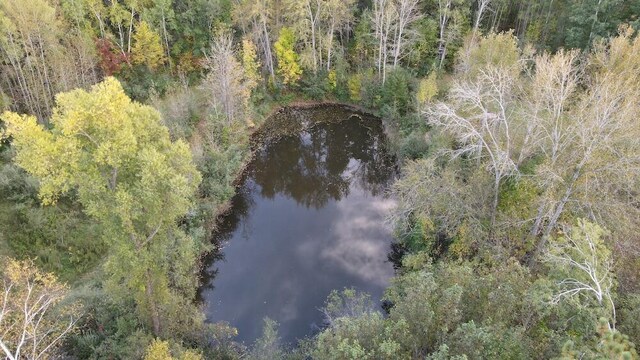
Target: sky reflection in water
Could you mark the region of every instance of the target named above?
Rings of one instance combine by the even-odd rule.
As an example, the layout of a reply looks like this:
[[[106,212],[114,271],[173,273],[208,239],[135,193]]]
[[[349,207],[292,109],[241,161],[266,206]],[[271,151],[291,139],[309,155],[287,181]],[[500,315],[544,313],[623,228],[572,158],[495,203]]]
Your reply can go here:
[[[358,120],[347,110],[336,106],[320,110],[305,110],[303,116],[318,116],[347,121],[316,124],[306,131],[274,141],[259,152],[250,169],[248,177],[233,201],[233,211],[224,221],[216,240],[224,242],[222,260],[210,261],[204,273],[204,285],[200,292],[209,321],[227,321],[240,331],[237,340],[250,343],[261,335],[262,319],[267,316],[279,322],[281,336],[287,343],[314,333],[322,323],[320,308],[331,290],[351,287],[370,293],[373,299],[380,299],[382,292],[393,272],[393,267],[387,260],[391,238],[391,230],[385,219],[395,202],[384,194],[395,174],[393,159],[385,149],[385,139],[379,119],[368,117]]]

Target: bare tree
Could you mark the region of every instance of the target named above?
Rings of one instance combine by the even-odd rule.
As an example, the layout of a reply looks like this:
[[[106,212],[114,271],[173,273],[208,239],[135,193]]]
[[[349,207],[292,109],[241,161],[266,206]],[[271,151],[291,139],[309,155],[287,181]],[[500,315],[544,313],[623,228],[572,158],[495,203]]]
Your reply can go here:
[[[324,20],[326,23],[326,43],[325,47],[327,52],[326,59],[326,67],[327,71],[331,71],[332,55],[334,47],[334,40],[336,33],[341,35],[347,33],[353,21],[356,2],[355,0],[328,0]]]
[[[68,288],[64,285],[60,284],[52,274],[41,273],[31,261],[17,261],[7,258],[0,289],[1,293],[0,322],[0,347],[6,358],[12,360],[25,359],[45,359],[55,352],[63,339],[73,329],[78,318],[76,306],[69,306],[62,309],[55,309],[66,295]]]
[[[551,263],[558,268],[563,275],[557,284],[560,290],[552,298],[552,303],[556,304],[564,299],[578,296],[583,294],[594,297],[599,306],[611,312],[612,320],[611,327],[615,329],[616,310],[612,295],[614,289],[613,268],[611,253],[605,246],[602,238],[606,233],[600,226],[579,219],[578,224],[552,243],[545,257],[546,261]]]
[[[446,50],[447,42],[445,36],[450,18],[452,9],[452,0],[438,0],[439,18],[439,30],[438,53],[440,58],[439,63],[439,67],[441,68],[443,63],[446,56]]]
[[[393,192],[398,201],[397,205],[391,215],[392,222],[400,225],[399,229],[411,230],[415,224],[415,220],[426,220],[433,224],[435,232],[451,237],[455,236],[463,224],[469,227],[474,237],[481,238],[480,234],[484,234],[482,223],[487,212],[487,198],[492,195],[487,193],[487,184],[492,182],[484,171],[477,171],[473,174],[467,176],[468,181],[464,183],[460,180],[464,176],[452,166],[441,167],[436,159],[421,159],[408,162],[404,168],[402,178],[395,182],[393,186]]]
[[[494,178],[491,217],[491,228],[495,225],[501,181],[508,176],[519,175],[517,159],[522,158],[521,153],[530,151],[522,147],[524,143],[519,140],[522,124],[517,117],[515,94],[519,80],[516,72],[507,68],[489,66],[478,70],[478,75],[473,79],[455,82],[449,93],[449,103],[440,103],[427,112],[428,121],[433,125],[440,126],[455,136],[460,143],[459,147],[451,152],[454,158],[462,155],[487,159],[487,166]]]
[[[438,0],[439,39],[438,42],[439,68],[442,68],[447,54],[447,48],[449,43],[461,36],[461,31],[460,27],[462,22],[466,21],[464,12],[468,9],[467,0]]]
[[[320,48],[320,33],[321,21],[325,13],[326,1],[318,0],[304,0],[302,1],[292,1],[288,3],[288,16],[300,38],[307,42],[307,49],[310,49],[311,55],[311,64],[313,72],[316,73],[318,68],[322,66],[322,52]]]
[[[233,14],[234,22],[240,26],[245,34],[251,34],[254,41],[261,51],[262,62],[265,66],[270,75],[271,79],[275,81],[275,70],[274,57],[272,49],[272,35],[271,31],[273,20],[273,0],[236,0],[236,4]]]
[[[394,68],[398,65],[404,54],[406,48],[411,46],[413,41],[415,38],[415,34],[412,30],[411,25],[422,17],[417,8],[419,1],[417,0],[395,0],[395,7],[398,14],[397,19],[397,23],[394,32],[395,32],[394,41],[392,45],[393,51],[393,64]]]
[[[65,23],[60,21],[59,9],[42,0],[24,2],[19,0],[6,0],[0,2],[0,75],[0,85],[14,100],[12,105],[13,109],[36,115],[40,121],[45,122],[53,106],[54,95],[59,92],[94,83],[97,79],[96,72],[96,58],[92,51],[94,44],[87,36],[83,36],[79,30],[74,31]]]
[[[481,22],[486,11],[487,11],[491,10],[490,5],[492,0],[477,0],[477,8],[474,21],[473,32],[474,36],[476,34],[479,28]]]
[[[417,37],[415,33],[410,26],[422,17],[417,8],[419,0],[374,0],[372,19],[374,26],[374,36],[378,41],[378,52],[376,58],[378,73],[384,83],[386,79],[386,69],[390,59],[394,59],[391,63],[394,68],[398,66],[400,61]]]
[[[376,59],[378,74],[384,83],[386,79],[386,67],[389,55],[388,53],[389,49],[388,44],[393,23],[396,22],[395,13],[392,9],[391,0],[374,0],[373,5],[372,21],[374,25],[374,36],[378,42],[378,49]]]
[[[528,123],[535,129],[536,140],[540,150],[549,161],[549,166],[553,169],[557,164],[559,155],[575,139],[578,123],[572,121],[567,115],[571,102],[576,96],[581,74],[580,68],[576,65],[579,53],[561,51],[553,55],[545,53],[535,58],[535,73],[532,77],[531,91],[528,97],[527,108]],[[538,234],[543,221],[548,214],[548,198],[541,197],[538,212],[531,231],[534,236]],[[542,188],[549,188],[557,180],[557,176],[553,175],[549,167],[543,165],[539,170]]]
[[[236,53],[234,49],[231,32],[221,32],[214,40],[210,50],[206,57],[205,67],[209,72],[202,85],[205,90],[211,93],[210,103],[216,110],[221,109],[225,116],[228,125],[240,118],[246,120],[245,116],[248,109],[248,103],[251,92],[250,81],[247,77],[240,62],[236,58]]]
[[[588,89],[569,101],[574,103],[573,107],[557,106],[551,109],[561,115],[550,116],[551,121],[543,121],[541,126],[545,131],[547,141],[541,144],[548,159],[539,169],[537,175],[544,191],[540,212],[544,220],[536,220],[545,224],[536,252],[541,253],[549,236],[555,228],[561,216],[568,210],[574,213],[602,223],[613,229],[619,228],[615,224],[638,216],[639,210],[633,205],[632,194],[637,193],[639,184],[635,181],[640,175],[640,146],[637,139],[640,134],[640,125],[637,120],[637,100],[640,95],[640,40],[632,38],[632,32],[626,30],[622,35],[597,48],[589,60],[591,71],[580,84]],[[564,94],[561,90],[556,96],[558,104],[573,85],[566,85]],[[569,80],[576,76],[565,70]],[[534,225],[534,231],[538,232],[540,225]]]
[[[378,314],[368,294],[358,292],[352,288],[348,288],[341,291],[333,290],[329,295],[323,308],[319,309],[323,314],[325,323],[329,326],[334,326],[339,319],[344,318],[353,318],[365,315]]]

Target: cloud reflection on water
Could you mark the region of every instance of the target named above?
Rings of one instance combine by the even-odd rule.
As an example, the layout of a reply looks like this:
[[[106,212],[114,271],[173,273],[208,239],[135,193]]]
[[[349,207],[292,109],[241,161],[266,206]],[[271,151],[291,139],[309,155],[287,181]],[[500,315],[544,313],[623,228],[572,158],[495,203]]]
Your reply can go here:
[[[282,338],[287,342],[311,333],[321,322],[320,308],[331,290],[352,286],[379,299],[389,278],[393,275],[393,267],[387,260],[391,238],[391,229],[385,220],[395,202],[384,194],[395,174],[394,159],[385,151],[383,130],[379,119],[365,118],[360,121],[353,120],[316,125],[307,131],[275,141],[258,153],[245,182],[234,199],[232,212],[225,220],[216,239],[224,244],[224,261],[213,259],[203,272],[205,283],[199,292],[209,321],[228,321],[239,329],[239,341],[251,342],[259,336],[263,317],[268,316],[279,322]],[[352,113],[338,108],[331,108],[324,116],[349,118]]]

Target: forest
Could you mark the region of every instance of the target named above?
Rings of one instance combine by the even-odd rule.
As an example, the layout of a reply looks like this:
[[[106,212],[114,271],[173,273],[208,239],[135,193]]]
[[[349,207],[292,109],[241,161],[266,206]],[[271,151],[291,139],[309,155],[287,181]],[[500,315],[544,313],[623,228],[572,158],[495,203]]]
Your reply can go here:
[[[9,359],[590,359],[639,359],[640,327],[640,0],[0,0],[0,347],[0,356]],[[221,245],[211,241],[219,216],[229,210],[239,177],[254,156],[254,139],[275,111],[291,104],[350,104],[380,117],[400,173],[388,191],[398,202],[388,215],[393,226],[395,273],[384,292],[383,307],[366,292],[337,288],[325,299],[323,328],[293,345],[283,342],[272,319],[254,324],[263,335],[251,344],[235,341],[239,331],[228,323],[208,321],[196,297],[206,256]]]

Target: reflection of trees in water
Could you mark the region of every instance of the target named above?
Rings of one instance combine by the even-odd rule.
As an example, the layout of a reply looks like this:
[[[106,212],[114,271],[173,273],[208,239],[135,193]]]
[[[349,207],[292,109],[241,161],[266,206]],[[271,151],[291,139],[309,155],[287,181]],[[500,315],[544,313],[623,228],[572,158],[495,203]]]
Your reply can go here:
[[[247,221],[241,221],[249,216],[251,209],[255,202],[251,195],[255,191],[249,182],[239,189],[231,201],[232,209],[229,213],[224,215],[216,224],[217,228],[214,234],[213,244],[214,248],[205,256],[202,263],[205,264],[200,271],[201,281],[201,287],[198,289],[196,302],[203,302],[202,292],[206,290],[214,290],[213,281],[217,275],[219,270],[217,263],[225,260],[223,249],[224,244],[229,240],[240,223],[246,225]]]
[[[384,147],[384,134],[380,125],[353,119],[339,123],[321,123],[296,136],[285,137],[271,144],[258,153],[252,165],[252,176],[261,188],[261,196],[272,198],[279,193],[289,196],[307,207],[322,208],[330,199],[339,200],[348,194],[351,186],[356,185],[373,195],[379,195],[387,186],[394,173],[394,161]]]
[[[280,193],[295,199],[298,203],[309,207],[322,208],[331,199],[337,201],[349,194],[351,186],[357,186],[373,196],[381,195],[387,188],[395,173],[395,160],[387,151],[385,143],[386,139],[380,121],[357,120],[353,119],[340,122],[321,122],[297,135],[284,137],[271,143],[258,153],[251,165],[251,171],[248,178],[232,199],[232,210],[222,218],[215,233],[213,241],[215,248],[204,258],[201,274],[201,286],[198,292],[198,301],[202,301],[202,292],[214,289],[213,281],[219,270],[217,263],[224,261],[223,246],[234,233],[240,224],[247,227],[248,221],[242,221],[249,216],[255,202],[253,197],[259,190],[262,197],[271,198]],[[304,117],[331,116],[331,112],[319,113],[315,109],[313,114],[298,113],[294,114],[298,120]],[[250,228],[242,231],[250,233]]]

